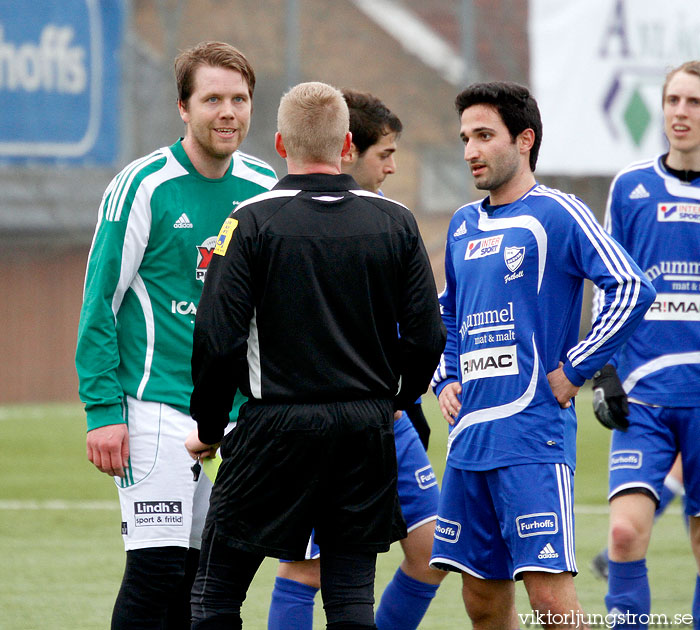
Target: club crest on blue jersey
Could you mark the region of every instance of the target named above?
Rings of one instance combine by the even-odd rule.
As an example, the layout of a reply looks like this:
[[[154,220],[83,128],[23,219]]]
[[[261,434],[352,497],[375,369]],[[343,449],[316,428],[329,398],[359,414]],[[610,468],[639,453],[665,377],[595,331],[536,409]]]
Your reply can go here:
[[[611,452],[609,462],[609,470],[628,469],[641,469],[643,457],[641,451],[635,450],[619,450]]]
[[[504,260],[507,267],[511,272],[515,272],[521,265],[524,259],[525,253],[525,247],[519,247],[512,246],[504,248]]]
[[[553,512],[547,513],[538,513],[523,515],[516,517],[516,529],[519,537],[523,538],[532,536],[543,535],[549,535],[558,533],[558,518],[557,514]]]
[[[692,203],[659,203],[657,207],[657,220],[660,222],[685,222],[700,223],[700,204]]]
[[[503,234],[495,236],[473,240],[468,242],[464,260],[471,260],[480,258],[498,253],[500,250]]]
[[[456,543],[459,539],[461,531],[461,524],[457,522],[437,517],[434,536],[437,539],[450,543]]]

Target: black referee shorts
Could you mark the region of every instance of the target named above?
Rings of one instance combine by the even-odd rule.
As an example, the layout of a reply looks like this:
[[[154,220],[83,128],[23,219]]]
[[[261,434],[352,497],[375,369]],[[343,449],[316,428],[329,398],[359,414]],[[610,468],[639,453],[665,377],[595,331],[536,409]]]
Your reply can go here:
[[[221,451],[223,459],[212,493],[209,518],[215,520],[218,534],[234,548],[290,560],[302,560],[313,528],[319,548],[374,552],[386,551],[392,542],[407,536],[396,491],[397,469],[393,429],[393,407],[389,400],[361,400],[338,403],[281,405],[250,401],[244,406],[236,428],[225,437]]]

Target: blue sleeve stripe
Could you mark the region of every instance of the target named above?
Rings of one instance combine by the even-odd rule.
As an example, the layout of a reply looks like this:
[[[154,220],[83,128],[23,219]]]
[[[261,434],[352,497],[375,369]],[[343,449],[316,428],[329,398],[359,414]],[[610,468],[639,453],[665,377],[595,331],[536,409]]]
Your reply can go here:
[[[615,298],[608,312],[602,313],[602,317],[594,326],[588,336],[568,353],[569,359],[574,366],[587,358],[592,354],[622,327],[633,311],[637,303],[640,289],[640,283],[626,257],[619,247],[602,229],[591,213],[581,201],[575,199],[575,204],[579,211],[578,215],[571,214],[576,218],[581,217],[592,231],[584,230],[598,251],[607,269],[619,283],[615,294]],[[604,250],[609,256],[603,256],[597,244],[603,245]],[[582,221],[578,223],[583,226]]]
[[[444,381],[450,378],[450,374],[456,372],[456,364],[457,356],[453,356],[453,352],[459,353],[457,347],[453,340],[456,333],[454,325],[455,316],[454,309],[454,286],[453,274],[450,270],[450,249],[454,239],[452,235],[455,229],[455,223],[459,224],[459,210],[454,214],[449,226],[445,246],[445,256],[444,260],[445,270],[445,284],[443,289],[438,295],[441,316],[447,328],[447,336],[446,345],[435,371],[430,385],[433,391]],[[446,314],[445,301],[450,301],[452,305],[449,313]]]
[[[592,311],[591,313],[593,322],[595,322],[603,309],[605,301],[605,295],[603,290],[596,286],[593,287]],[[613,181],[610,187],[606,203],[606,208],[604,218],[603,228],[607,233],[612,235],[611,207],[614,188],[621,174],[620,172]]]
[[[633,271],[625,255],[620,248],[602,229],[589,209],[581,201],[570,195],[564,195],[541,187],[532,194],[550,197],[559,203],[578,224],[598,254],[605,267],[617,283],[614,300],[583,341],[570,350],[567,356],[574,367],[592,355],[622,327],[636,306],[640,288],[640,280]]]
[[[441,355],[439,363],[435,371],[433,378],[431,382],[431,388],[435,388],[438,384],[447,378],[446,366],[445,361],[445,354]]]
[[[567,356],[574,367],[592,355],[625,325],[638,303],[641,282],[631,266],[625,254],[617,244],[601,227],[587,208],[577,199],[576,203],[582,210],[579,216],[584,217],[591,231],[584,230],[600,255],[605,266],[618,283],[613,300],[607,312],[602,302],[600,316],[585,339],[569,351]],[[608,255],[603,255],[600,245]]]

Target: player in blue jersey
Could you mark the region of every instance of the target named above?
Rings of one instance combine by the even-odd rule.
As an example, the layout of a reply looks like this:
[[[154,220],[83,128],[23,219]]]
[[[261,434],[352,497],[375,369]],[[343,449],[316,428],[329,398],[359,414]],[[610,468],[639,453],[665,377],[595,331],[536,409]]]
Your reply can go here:
[[[685,505],[685,491],[683,486],[682,473],[682,464],[680,456],[678,456],[668,474],[666,475],[656,507],[654,514],[654,522],[660,518],[675,499],[677,497],[681,496],[681,500]],[[609,565],[608,549],[606,545],[591,561],[591,570],[596,577],[608,581]],[[688,527],[688,516],[684,514],[685,525]],[[619,387],[621,391],[624,391],[620,382]],[[619,377],[615,380],[619,383]],[[594,378],[594,384],[598,380]],[[597,401],[597,406],[601,403]],[[626,400],[626,394],[624,400]]]
[[[431,565],[462,573],[465,606],[475,629],[519,627],[514,602],[514,580],[523,579],[532,607],[548,627],[580,627],[583,619],[572,578],[577,571],[574,554],[573,475],[575,464],[576,418],[573,399],[582,384],[600,369],[631,333],[654,298],[654,289],[626,252],[599,226],[590,210],[578,198],[538,184],[533,176],[543,129],[537,104],[526,88],[510,83],[473,84],[457,96],[465,158],[477,188],[488,191],[486,198],[458,209],[449,225],[445,258],[446,286],[440,300],[448,336],[445,350],[432,383],[444,417],[451,424]],[[585,338],[578,341],[584,278],[590,279],[605,292],[605,307]]]
[[[379,630],[416,630],[446,573],[429,567],[429,562],[439,494],[436,477],[419,438],[418,430],[423,434],[426,448],[429,429],[418,403],[410,409],[410,416],[405,412],[395,421],[394,428],[398,469],[398,491],[402,512],[407,524],[408,536],[401,541],[405,557],[383,594],[376,612],[376,623]],[[377,193],[386,177],[396,171],[394,156],[402,126],[400,120],[377,98],[370,94],[344,89],[343,94],[350,112],[351,149],[343,158],[342,171],[351,175],[362,188]],[[304,561],[280,563],[273,590],[267,630],[312,630],[314,598],[320,587],[320,551],[312,538]]]
[[[700,366],[700,61],[691,61],[668,73],[662,95],[665,134],[669,143],[668,153],[647,161],[632,164],[616,176],[611,186],[604,227],[626,248],[655,286],[658,296],[638,329],[594,382],[596,412],[623,415],[628,401],[629,430],[613,432],[610,457],[610,521],[608,541],[609,561],[608,593],[605,599],[609,611],[643,615],[650,612],[650,594],[645,561],[656,507],[661,498],[664,479],[680,452],[691,545],[700,569]],[[700,578],[696,582],[693,610],[696,628],[700,622]],[[647,627],[640,622],[627,627]]]

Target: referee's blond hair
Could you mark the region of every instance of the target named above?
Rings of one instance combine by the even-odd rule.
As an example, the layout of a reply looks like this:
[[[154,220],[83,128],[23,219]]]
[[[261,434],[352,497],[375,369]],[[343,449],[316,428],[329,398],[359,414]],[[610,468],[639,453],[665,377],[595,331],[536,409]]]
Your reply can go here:
[[[290,89],[282,98],[278,109],[277,126],[288,155],[294,159],[308,163],[335,164],[340,158],[346,135],[349,130],[349,112],[345,99],[339,90],[327,84],[319,82],[308,82],[299,84]]]

